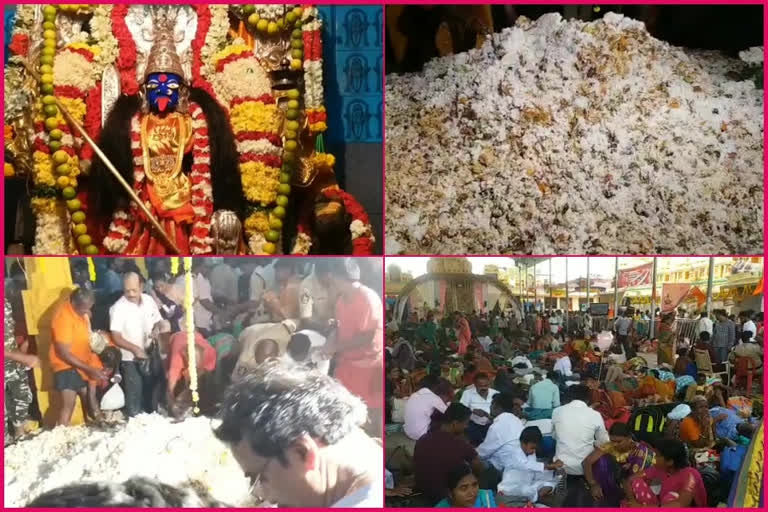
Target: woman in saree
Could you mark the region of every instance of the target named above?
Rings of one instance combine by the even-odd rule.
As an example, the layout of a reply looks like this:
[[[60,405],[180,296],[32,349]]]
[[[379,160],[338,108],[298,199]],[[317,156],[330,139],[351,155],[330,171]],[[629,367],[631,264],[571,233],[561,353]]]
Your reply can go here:
[[[654,453],[650,446],[642,442],[638,442],[632,439],[629,427],[624,423],[614,423],[609,430],[610,442],[596,448],[582,463],[585,478],[592,496],[598,507],[616,507],[620,505],[623,494],[621,483],[629,475],[643,471],[651,467],[654,462]]]
[[[656,443],[656,456],[655,465],[642,472],[638,472],[629,479],[625,489],[628,499],[624,506],[637,508],[658,507],[682,508],[694,506],[699,507],[707,507],[707,495],[701,475],[698,470],[689,467],[687,454],[684,444],[678,441],[670,440],[661,440]],[[652,488],[652,484],[661,484],[658,496]]]
[[[457,313],[458,316],[456,326],[458,333],[458,349],[457,353],[462,356],[467,353],[467,350],[471,342],[471,330],[468,321],[462,313]]]
[[[657,364],[660,366],[665,363],[670,365],[674,365],[674,355],[675,333],[673,326],[675,315],[674,311],[662,315],[658,335]]]
[[[707,399],[703,396],[699,395],[694,398],[692,413],[682,420],[680,427],[680,440],[688,444],[695,449],[711,449],[715,443],[715,439],[712,419],[710,414]]]

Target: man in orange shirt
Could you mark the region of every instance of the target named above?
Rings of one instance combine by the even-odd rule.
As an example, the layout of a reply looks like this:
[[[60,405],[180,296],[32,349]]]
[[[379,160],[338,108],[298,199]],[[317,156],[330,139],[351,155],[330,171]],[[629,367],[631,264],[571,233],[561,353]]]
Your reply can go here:
[[[335,322],[336,332],[328,337],[323,352],[329,357],[335,357],[335,366],[334,377],[344,385],[349,391],[363,399],[369,409],[369,425],[376,436],[381,435],[383,385],[381,377],[383,368],[384,337],[383,330],[384,317],[382,300],[376,292],[360,283],[360,269],[355,259],[335,259],[330,261],[327,267],[319,267],[318,276],[320,282],[332,285],[339,293],[335,308]]]
[[[101,415],[96,398],[96,385],[98,381],[106,379],[101,362],[90,346],[90,314],[94,301],[94,295],[92,291],[79,288],[72,293],[69,300],[60,305],[52,317],[52,341],[49,352],[49,357],[54,374],[54,388],[61,393],[62,403],[57,425],[69,425],[78,395],[80,397],[86,411],[86,418],[95,419]]]

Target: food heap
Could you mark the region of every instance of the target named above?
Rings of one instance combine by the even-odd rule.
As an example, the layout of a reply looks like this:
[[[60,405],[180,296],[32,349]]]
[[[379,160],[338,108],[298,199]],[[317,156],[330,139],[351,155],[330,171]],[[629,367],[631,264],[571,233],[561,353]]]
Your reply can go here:
[[[516,26],[490,37],[482,48],[429,62],[421,73],[387,77],[387,208],[387,253],[592,253],[724,253],[747,254],[763,250],[763,105],[761,48],[742,52],[742,61],[719,54],[678,48],[651,37],[642,23],[611,12],[596,22],[566,21],[558,14],[546,14],[535,22],[522,18]]]
[[[126,424],[112,430],[99,430],[82,426],[56,428],[5,448],[5,507],[22,507],[42,493],[62,486],[91,481],[122,483],[135,475],[181,488],[201,496],[208,496],[229,506],[256,506],[250,494],[250,483],[228,448],[214,437],[210,418],[190,418],[180,423],[156,414],[142,414],[129,420]]]

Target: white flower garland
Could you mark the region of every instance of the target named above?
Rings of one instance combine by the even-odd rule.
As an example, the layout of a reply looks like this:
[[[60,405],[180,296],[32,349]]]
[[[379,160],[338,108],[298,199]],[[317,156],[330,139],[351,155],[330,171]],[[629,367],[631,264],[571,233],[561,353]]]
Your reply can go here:
[[[101,75],[101,71],[94,71],[96,67],[82,55],[76,52],[68,51],[62,51],[56,55],[53,68],[54,80],[56,86],[71,86],[76,88],[85,93],[95,86],[97,81]]]
[[[220,101],[226,105],[230,105],[233,99],[240,97],[258,97],[262,95],[271,93],[271,83],[269,77],[260,64],[256,56],[251,56],[238,59],[225,65],[221,72],[216,73],[211,77],[210,81]]]
[[[305,102],[306,108],[316,109],[323,106],[324,95],[322,79],[323,79],[322,67],[323,59],[314,61],[305,61],[303,66],[305,71]]]
[[[258,4],[254,5],[255,11],[261,19],[266,19],[272,21],[282,17],[293,9],[299,6],[298,4]]]
[[[209,5],[211,16],[211,24],[207,33],[204,45],[201,49],[201,75],[206,78],[216,75],[212,59],[215,54],[224,48],[230,26],[228,11],[228,6],[224,4]]]
[[[113,5],[109,4],[97,4],[94,9],[93,15],[90,21],[91,35],[97,42],[100,52],[93,61],[97,64],[98,79],[101,75],[106,67],[114,64],[117,58],[119,52],[117,40],[112,31],[112,25],[111,16]]]
[[[36,226],[35,243],[33,247],[33,253],[39,255],[58,255],[69,254],[70,238],[69,219],[67,214],[43,212],[36,212]]]

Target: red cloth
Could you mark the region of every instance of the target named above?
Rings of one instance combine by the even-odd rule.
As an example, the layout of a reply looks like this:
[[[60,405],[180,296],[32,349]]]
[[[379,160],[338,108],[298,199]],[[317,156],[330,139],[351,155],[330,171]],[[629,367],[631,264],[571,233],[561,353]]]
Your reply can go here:
[[[184,373],[188,370],[187,351],[187,344],[188,338],[185,330],[172,335],[170,339],[170,345],[168,359],[168,377],[169,385],[175,385]],[[216,351],[199,332],[195,332],[195,342],[197,346],[203,348],[204,353],[203,356],[202,368],[209,372],[214,370],[216,365]]]
[[[383,305],[380,297],[372,290],[358,283],[354,293],[349,296],[340,296],[336,302],[335,315],[339,323],[337,334],[338,356],[335,376],[349,391],[358,396],[372,409],[382,409],[382,362],[384,341],[383,328]],[[367,346],[354,346],[363,334],[373,332],[373,338]]]

